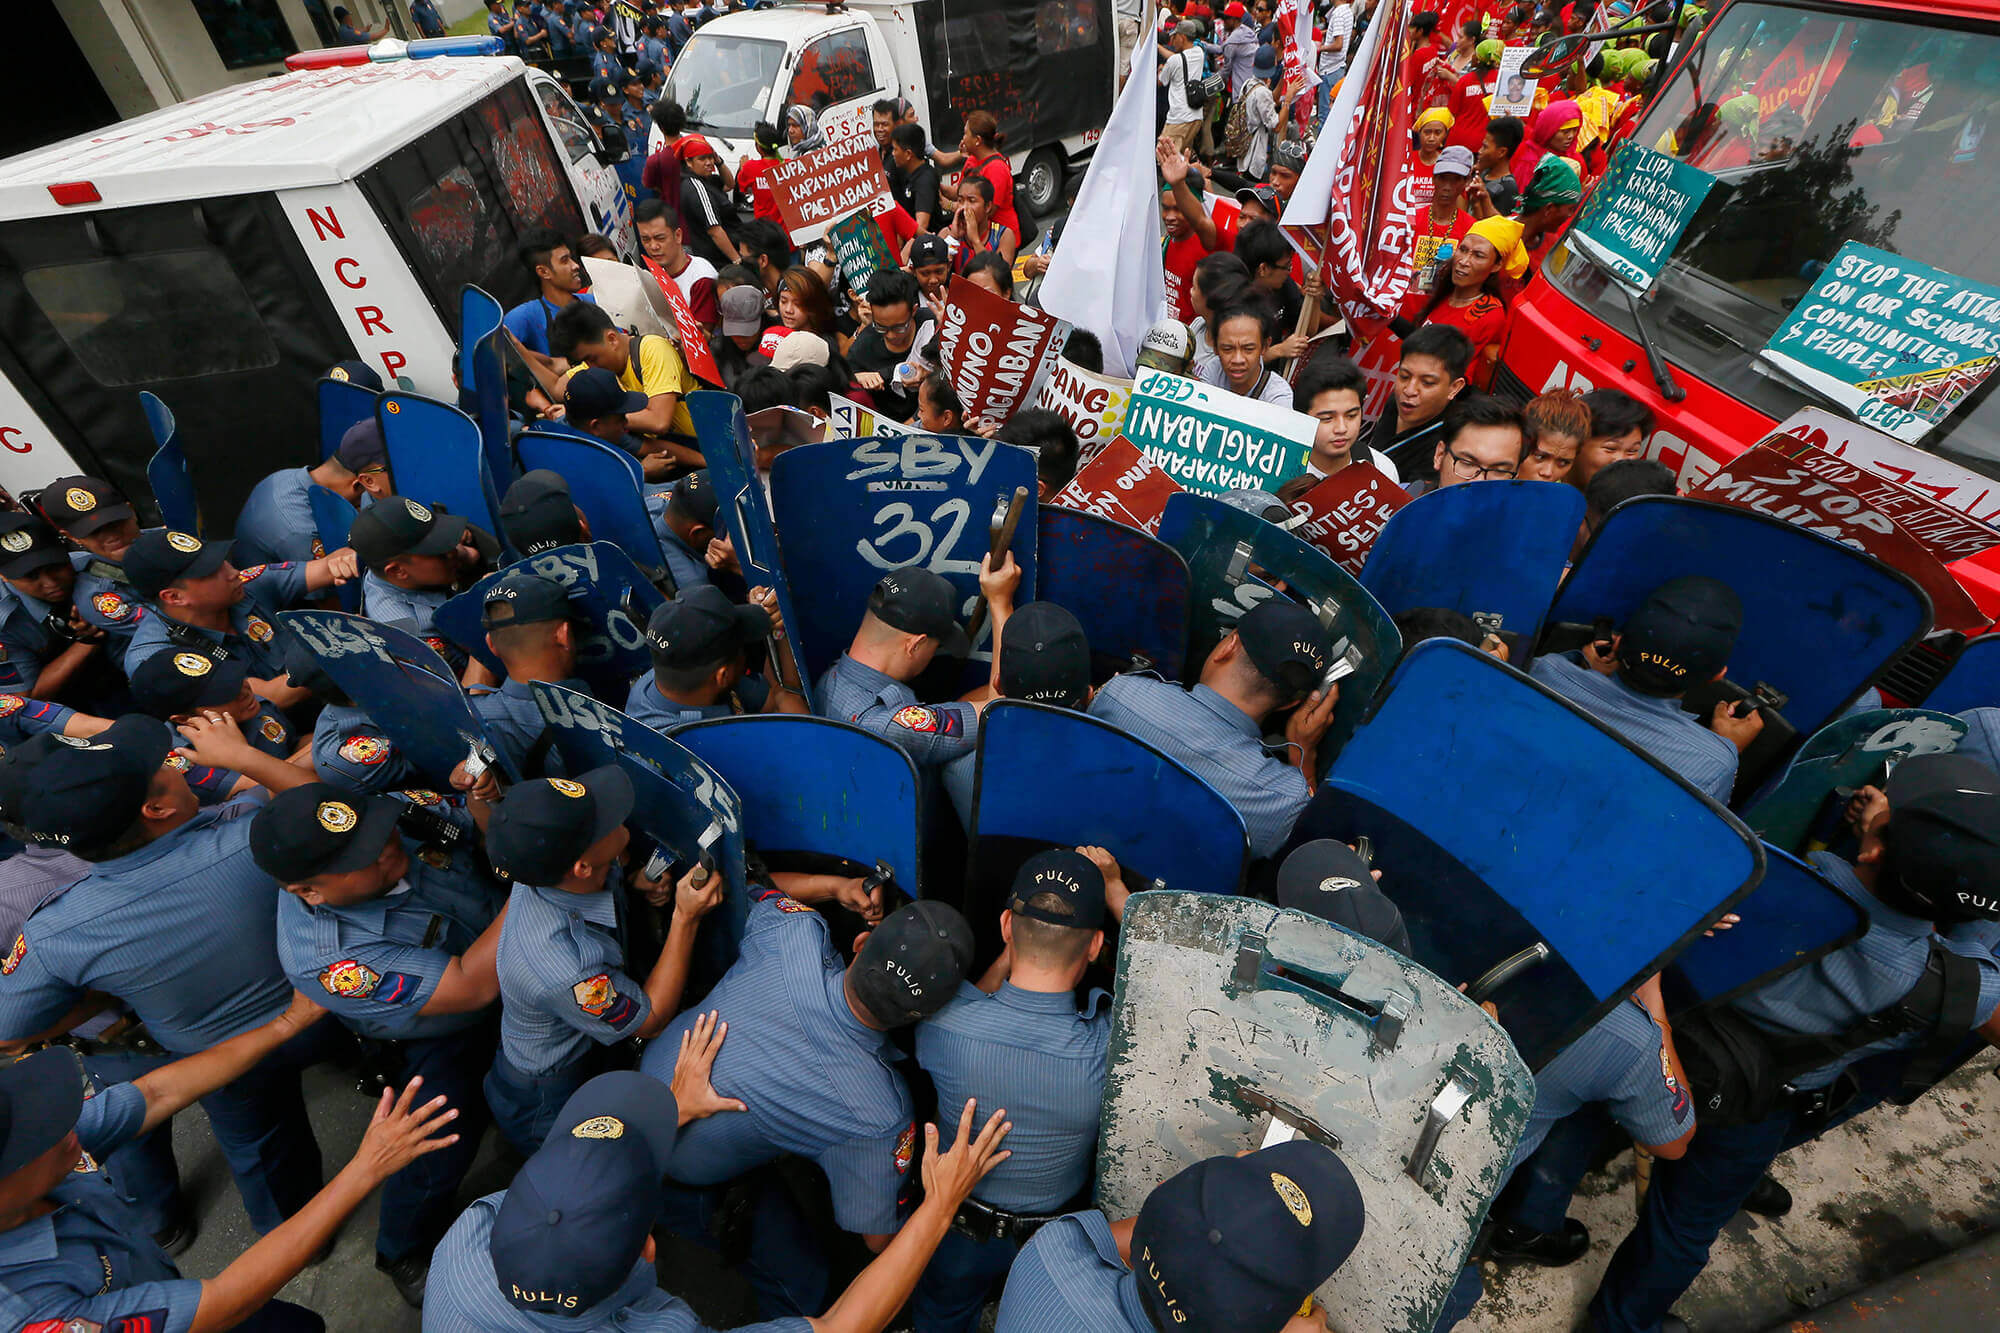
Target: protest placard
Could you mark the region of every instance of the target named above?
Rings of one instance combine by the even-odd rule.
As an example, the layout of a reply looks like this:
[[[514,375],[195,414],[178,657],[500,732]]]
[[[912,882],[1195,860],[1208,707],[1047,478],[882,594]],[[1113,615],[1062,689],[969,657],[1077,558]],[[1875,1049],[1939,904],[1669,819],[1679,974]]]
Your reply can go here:
[[[1182,489],[1158,465],[1122,436],[1112,436],[1092,461],[1080,468],[1068,485],[1053,498],[1052,503],[1104,517],[1156,535],[1159,523],[1169,498]]]
[[[722,376],[707,341],[707,332],[695,316],[677,281],[649,257],[644,260],[648,270],[656,281],[663,300],[676,325],[680,347],[691,373],[707,383],[719,387],[723,385]]]
[[[1069,324],[1033,307],[1022,305],[955,274],[948,285],[939,340],[942,361],[961,404],[968,428],[975,422],[1005,423],[1019,407],[1032,403],[1069,333]]]
[[[888,417],[879,415],[872,410],[839,394],[829,394],[829,418],[832,428],[829,438],[860,438],[915,433],[911,428]]]
[[[1861,421],[1909,444],[1947,417],[2000,363],[2000,288],[1967,280],[1884,250],[1849,241],[1838,253],[1762,350],[1759,357],[1848,410]]]
[[[664,292],[657,283],[647,281],[647,275],[634,266],[612,259],[585,257],[582,262],[590,284],[590,296],[620,327],[638,334],[659,334],[680,340],[680,333],[675,314],[667,304]]]
[[[888,183],[876,144],[871,135],[859,135],[778,163],[766,175],[783,223],[795,245],[821,239],[833,224],[858,210],[872,213],[876,201],[889,195]]]
[[[1780,424],[1773,433],[1796,438],[1922,494],[1974,520],[1990,526],[2000,524],[2000,481],[1978,474],[1933,454],[1905,445],[1876,430],[1824,409],[1802,408]]]
[[[1291,409],[1239,396],[1217,387],[1161,371],[1143,370],[1135,380],[1121,433],[1186,490],[1217,496],[1237,489],[1275,490],[1301,470],[1317,429],[1317,421]]]
[[[869,280],[876,271],[897,268],[897,262],[881,229],[870,211],[863,209],[833,224],[827,231],[827,239],[833,248],[836,260],[850,290],[864,293]]]
[[[1683,232],[1716,181],[1714,177],[1667,154],[1629,142],[1618,150],[1602,183],[1595,188],[1568,239],[1628,287],[1642,293],[1650,289]]]
[[[1524,46],[1509,46],[1502,51],[1500,64],[1498,68],[1496,90],[1491,98],[1489,113],[1491,118],[1513,117],[1526,120],[1532,114],[1535,94],[1539,81],[1526,77],[1525,66],[1536,49]]]
[[[1133,381],[1090,372],[1058,356],[1043,383],[1034,405],[1055,412],[1070,424],[1082,448],[1087,451],[1098,441],[1105,440],[1116,434],[1123,420]]]
[[[1321,481],[1290,504],[1302,521],[1292,530],[1295,535],[1326,552],[1349,573],[1358,575],[1374,542],[1392,515],[1411,500],[1406,490],[1370,464],[1354,463]]]

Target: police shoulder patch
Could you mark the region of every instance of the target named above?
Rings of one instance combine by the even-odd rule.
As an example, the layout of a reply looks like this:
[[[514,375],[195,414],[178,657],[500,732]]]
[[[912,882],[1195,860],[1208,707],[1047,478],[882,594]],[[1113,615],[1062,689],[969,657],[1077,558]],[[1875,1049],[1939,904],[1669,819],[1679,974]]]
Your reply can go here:
[[[423,806],[433,806],[442,804],[442,797],[435,791],[424,789],[403,789],[398,794],[412,804]]]
[[[337,962],[322,970],[319,975],[320,984],[329,994],[342,998],[367,998],[374,994],[382,979],[381,975],[359,961],[350,959]]]
[[[780,895],[771,900],[778,910],[789,913],[811,913],[814,909],[810,906],[791,897]]]
[[[607,973],[601,973],[575,983],[572,989],[573,998],[582,1011],[594,1017],[601,1016],[611,1005],[616,993]]]
[[[94,609],[107,620],[121,622],[132,617],[138,609],[134,604],[119,594],[107,591],[96,594],[91,603]]]
[[[358,734],[347,737],[338,748],[338,757],[347,762],[371,766],[382,762],[388,757],[389,749],[387,743],[380,738]]]
[[[274,636],[274,632],[270,624],[260,617],[253,615],[247,618],[245,633],[253,642],[263,643],[270,642]]]
[[[938,733],[946,729],[945,714],[940,710],[926,706],[913,704],[898,709],[891,719],[894,725],[917,732]]]
[[[27,948],[24,933],[18,933],[3,962],[0,962],[0,974],[9,975],[15,972],[24,958]]]
[[[916,1129],[913,1123],[904,1128],[897,1141],[894,1153],[894,1166],[898,1174],[905,1172],[913,1160],[915,1151]]]
[[[284,726],[277,718],[268,716],[263,719],[259,729],[262,736],[273,743],[282,743],[286,738],[286,732]]]
[[[26,706],[26,700],[20,694],[0,694],[0,718],[8,717],[19,711]]]
[[[168,754],[166,761],[167,766],[178,772],[185,773],[189,772],[192,766],[190,761],[184,756],[177,753]]]
[[[239,570],[239,580],[246,583],[256,579],[264,572],[267,566],[261,563]]]

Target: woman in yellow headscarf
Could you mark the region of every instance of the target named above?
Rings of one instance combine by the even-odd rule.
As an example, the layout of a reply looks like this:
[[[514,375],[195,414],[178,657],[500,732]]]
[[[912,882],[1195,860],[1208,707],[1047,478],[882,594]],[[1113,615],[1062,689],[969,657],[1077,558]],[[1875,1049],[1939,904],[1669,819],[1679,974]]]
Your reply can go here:
[[[1417,323],[1445,324],[1459,329],[1472,344],[1473,356],[1468,369],[1468,380],[1481,390],[1489,388],[1507,328],[1509,312],[1502,296],[1506,281],[1517,281],[1527,270],[1527,255],[1521,242],[1523,229],[1519,221],[1495,216],[1475,223],[1456,247]]]
[[[1442,107],[1431,107],[1420,113],[1412,124],[1411,137],[1416,159],[1421,165],[1423,174],[1429,174],[1455,121],[1451,112]]]

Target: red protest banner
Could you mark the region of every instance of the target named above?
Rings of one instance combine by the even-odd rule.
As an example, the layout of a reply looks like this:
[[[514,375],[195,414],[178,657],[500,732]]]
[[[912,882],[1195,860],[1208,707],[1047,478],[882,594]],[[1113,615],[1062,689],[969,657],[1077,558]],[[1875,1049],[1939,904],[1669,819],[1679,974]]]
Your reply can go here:
[[[779,163],[765,175],[792,242],[803,243],[820,239],[832,224],[862,208],[873,212],[876,202],[889,194],[888,183],[873,136],[861,135]]]
[[[1407,292],[1411,275],[1408,260],[1413,238],[1411,215],[1419,204],[1428,204],[1429,173],[1416,170],[1411,142],[1412,96],[1403,82],[1403,39],[1411,8],[1409,0],[1383,0],[1370,22],[1371,49],[1367,68],[1349,68],[1345,82],[1361,81],[1350,121],[1338,126],[1331,115],[1315,153],[1336,152],[1329,220],[1327,287],[1350,320],[1391,317]]]
[[[1977,555],[2000,544],[2000,532],[1912,488],[1861,467],[1790,433],[1770,435],[1759,447],[1769,446],[1821,479],[1835,484],[1867,502],[1945,563]]]
[[[707,343],[707,332],[695,317],[687,300],[675,281],[657,262],[645,256],[646,266],[656,280],[680,334],[679,345],[690,370],[697,378],[720,388],[723,384],[720,370]]]
[[[1121,435],[1113,437],[1090,463],[1080,469],[1052,503],[1108,518],[1154,535],[1169,498],[1182,489],[1152,460]]]
[[[1032,307],[1024,306],[955,274],[948,285],[939,340],[942,359],[963,409],[967,427],[976,422],[1005,423],[1018,408],[1032,403],[1068,335],[1069,324]]]
[[[1406,490],[1370,464],[1354,463],[1319,482],[1290,504],[1303,521],[1292,530],[1296,536],[1327,553],[1349,573],[1358,575],[1374,541],[1393,514],[1411,500]]]

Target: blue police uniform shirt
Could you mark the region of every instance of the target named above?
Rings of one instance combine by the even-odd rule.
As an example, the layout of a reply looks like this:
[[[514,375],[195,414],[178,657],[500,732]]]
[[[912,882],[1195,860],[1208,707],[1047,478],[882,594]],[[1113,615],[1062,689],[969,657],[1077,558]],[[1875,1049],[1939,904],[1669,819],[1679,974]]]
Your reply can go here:
[[[50,731],[62,734],[75,714],[73,710],[59,703],[32,698],[16,693],[0,693],[0,755],[35,735]]]
[[[1956,747],[1957,752],[2000,772],[2000,708],[1974,708],[1958,716],[1966,725],[1967,731]]]
[[[761,677],[745,675],[724,700],[704,705],[685,705],[668,698],[656,688],[656,672],[649,671],[633,682],[623,710],[629,716],[666,735],[694,722],[762,711],[768,698],[768,685]]]
[[[533,699],[532,683],[509,679],[497,689],[472,694],[468,700],[486,736],[515,772],[523,772],[526,757],[549,725]],[[546,746],[542,758],[542,775],[561,776],[567,772],[560,755],[553,746]],[[585,694],[589,693],[587,686],[579,680],[572,678],[555,683],[561,687]]]
[[[658,37],[646,36],[640,42],[641,64],[650,64],[663,73],[667,71],[671,58],[666,41]]]
[[[1111,1021],[1106,992],[1093,990],[1086,1008],[1079,1011],[1073,994],[1027,991],[1005,981],[993,995],[962,982],[954,1000],[917,1026],[915,1055],[936,1086],[941,1120],[949,1123],[968,1099],[976,1099],[980,1117],[1004,1106],[1014,1127],[1007,1136],[1010,1155],[974,1188],[974,1198],[1014,1213],[1048,1213],[1076,1197],[1089,1177],[1097,1141]]]
[[[668,1172],[674,1180],[693,1186],[717,1185],[788,1152],[814,1160],[829,1179],[837,1224],[849,1232],[885,1235],[898,1229],[898,1192],[916,1154],[916,1132],[908,1089],[891,1063],[900,1057],[887,1034],[864,1026],[849,1007],[844,988],[845,964],[833,951],[825,921],[809,907],[766,887],[751,906],[737,960],[697,1009],[718,1011],[731,1030],[712,1071],[711,1082],[721,1095],[745,1100],[749,1110],[695,1121],[681,1131]],[[694,1009],[678,1017],[642,1053],[641,1071],[670,1084],[680,1037],[700,1016]]]
[[[1273,857],[1282,847],[1311,796],[1302,772],[1265,751],[1259,723],[1205,684],[1187,688],[1151,677],[1124,674],[1112,678],[1096,694],[1087,711],[1176,759],[1230,802],[1244,820],[1253,857]]]
[[[1653,1018],[1635,1000],[1622,1002],[1575,1040],[1535,1075],[1535,1106],[1509,1167],[1510,1172],[1534,1154],[1556,1123],[1591,1103],[1604,1103],[1614,1119],[1638,1142],[1649,1145],[1669,1144],[1694,1125],[1694,1111],[1689,1094],[1664,1064],[1662,1032]]]
[[[20,591],[8,583],[0,582],[0,689],[25,692],[33,688],[43,667],[68,645],[56,641],[42,623],[51,610],[49,604]]]
[[[251,818],[264,801],[254,794],[204,811],[133,853],[93,866],[91,874],[29,917],[0,970],[0,1039],[17,1039],[44,1030],[88,988],[124,999],[163,1047],[179,1055],[198,1052],[271,1019],[288,1004],[292,992],[276,954],[274,880],[255,865],[248,848]]]
[[[245,501],[234,526],[232,558],[244,564],[291,562],[302,564],[325,554],[309,497],[316,484],[305,467],[283,469],[269,474],[254,487]]]
[[[1653,757],[1720,804],[1728,804],[1737,774],[1739,752],[1732,741],[1712,730],[1682,708],[1680,700],[1644,695],[1617,678],[1594,670],[1584,663],[1579,652],[1536,657],[1529,670],[1531,677],[1582,708],[1605,727]]]
[[[372,722],[365,710],[355,706],[327,704],[316,721],[312,744],[312,762],[319,779],[357,791],[376,793],[399,788],[418,780],[416,769],[381,729]]]
[[[500,1049],[510,1068],[530,1077],[548,1076],[581,1060],[593,1042],[610,1045],[629,1037],[650,1015],[650,1002],[641,984],[624,973],[623,922],[613,886],[585,894],[515,883],[498,945],[497,967],[502,999]]]
[[[907,685],[844,654],[820,676],[816,689],[818,715],[859,725],[898,746],[921,767],[943,764],[977,749],[979,714],[970,703],[952,701],[932,705],[920,704],[914,691]]]
[[[236,787],[244,775],[232,770],[196,764],[180,753],[170,753],[165,762],[181,774],[202,807],[209,807],[223,804],[235,798]],[[183,736],[171,722],[161,721],[172,743],[177,746],[183,743]],[[247,738],[254,735],[255,723],[243,729]],[[259,745],[253,738],[253,744],[269,753],[277,753],[265,745]]]
[[[1764,1027],[1781,1032],[1828,1035],[1841,1032],[1863,1017],[1897,1004],[1924,974],[1934,927],[1885,904],[1865,887],[1851,864],[1827,852],[1812,853],[1808,860],[1834,887],[1866,910],[1870,925],[1859,940],[1735,1001],[1735,1008]],[[1957,925],[1943,935],[1944,947],[1978,964],[1979,995],[1971,1027],[1984,1025],[2000,1005],[2000,961],[1992,952],[2000,940],[2000,922],[1977,922]],[[1790,1081],[1806,1091],[1827,1086],[1847,1067],[1867,1057],[1920,1045],[1926,1034],[1918,1030],[1886,1038]]]
[[[1063,1216],[1037,1230],[1015,1258],[1004,1287],[995,1324],[995,1333],[1153,1333],[1153,1326],[1141,1302],[1136,1276],[1120,1257],[1107,1217],[1097,1210],[1088,1210]]]
[[[661,552],[678,591],[712,583],[711,572],[705,561],[705,552],[697,552],[676,533],[666,519],[667,506],[673,495],[673,487],[645,492],[643,498],[661,547]]]
[[[544,356],[551,355],[548,340],[548,326],[558,309],[539,296],[515,306],[505,312],[502,322],[522,344]],[[595,303],[594,297],[588,293],[578,293],[575,299]]]
[[[523,1311],[507,1298],[492,1265],[490,1246],[493,1226],[506,1190],[473,1201],[448,1231],[432,1257],[421,1325],[426,1333],[671,1333],[712,1333],[685,1302],[659,1288],[653,1263],[637,1260],[623,1287],[594,1306],[578,1310],[562,1308],[562,1293],[552,1293],[548,1311]],[[810,1321],[794,1317],[735,1327],[739,1333],[810,1333]]]
[[[441,1036],[478,1024],[482,1011],[429,1015],[421,1014],[448,968],[488,926],[499,909],[498,894],[464,857],[414,845],[404,839],[411,860],[404,878],[385,895],[368,902],[340,907],[310,905],[293,893],[281,892],[277,907],[277,952],[293,987],[309,995],[355,1032],[378,1039],[417,1039]]]
[[[294,731],[288,719],[269,700],[260,701],[258,712],[248,721],[240,724],[243,735],[254,747],[266,753],[280,758],[289,759],[296,749]]]
[[[428,640],[436,636],[433,621],[434,614],[452,595],[449,589],[404,589],[389,583],[372,570],[366,570],[363,577],[363,604],[368,617]]]
[[[129,670],[125,660],[132,637],[139,623],[148,613],[125,578],[121,565],[91,554],[79,552],[72,555],[72,563],[79,573],[71,596],[77,613],[85,622],[106,632],[107,638],[104,650],[120,668]]]
[[[591,79],[604,78],[616,81],[623,76],[623,69],[615,55],[594,50],[592,57],[591,66]]]
[[[229,610],[230,630],[225,633],[190,625],[184,627],[202,638],[225,647],[232,657],[249,663],[251,676],[267,680],[284,674],[283,649],[277,641],[271,615],[299,604],[308,594],[303,566],[287,562],[253,565],[240,571],[246,595]],[[128,673],[160,651],[179,648],[166,628],[167,616],[157,612],[140,619],[124,661]]]
[[[98,1163],[136,1136],[145,1117],[145,1095],[131,1083],[119,1083],[103,1089],[89,1087],[75,1129],[85,1156],[46,1196],[58,1204],[55,1211],[0,1233],[0,1327],[43,1333],[67,1333],[71,1328],[183,1333],[192,1326],[201,1296],[201,1282],[184,1279],[106,1178]]]

